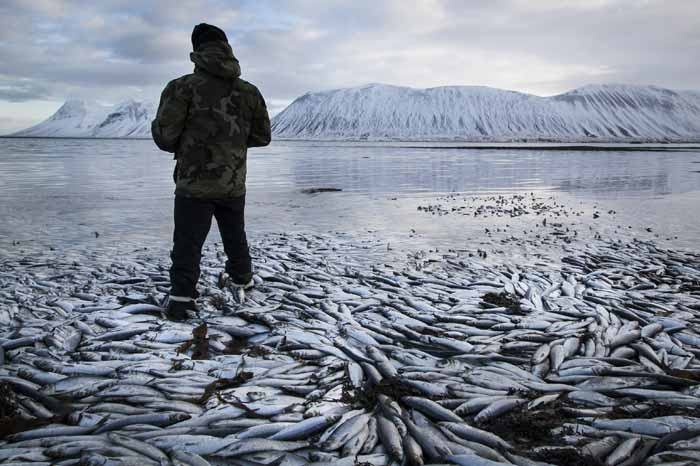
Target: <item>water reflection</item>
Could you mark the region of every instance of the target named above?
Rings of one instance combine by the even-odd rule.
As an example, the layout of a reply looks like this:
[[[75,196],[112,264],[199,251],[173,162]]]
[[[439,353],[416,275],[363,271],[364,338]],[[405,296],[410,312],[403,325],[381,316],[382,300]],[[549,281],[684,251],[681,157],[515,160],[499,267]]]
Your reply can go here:
[[[694,173],[700,152],[617,152],[550,150],[512,150],[432,149],[393,144],[338,144],[279,141],[267,148],[251,150],[249,158],[249,222],[256,231],[341,229],[361,232],[373,228],[388,234],[408,231],[417,225],[447,242],[467,226],[465,218],[423,219],[416,212],[417,202],[451,192],[477,195],[545,191],[576,200],[614,203],[623,201],[626,208],[638,215],[642,205],[644,217],[662,224],[669,215],[674,215],[673,226],[694,235],[700,228],[695,220],[700,189],[700,174]],[[150,140],[94,140],[0,139],[0,245],[16,240],[44,243],[81,243],[98,231],[103,241],[132,241],[148,243],[157,238],[169,241],[172,204],[172,156],[158,151]],[[299,191],[311,187],[338,187],[343,193],[307,196]],[[674,212],[674,205],[682,205],[686,212]],[[689,204],[694,215],[686,215]]]
[[[636,196],[683,193],[698,190],[698,178],[687,168],[693,153],[622,152],[538,151],[496,151],[452,150],[446,151],[393,147],[373,147],[370,156],[366,147],[325,147],[322,153],[309,154],[291,164],[295,184],[302,186],[328,183],[355,192],[441,193],[460,192],[477,194],[485,192],[494,193],[514,190],[551,189],[576,194],[581,191],[585,196],[591,193]],[[279,157],[295,157],[295,151],[277,147]]]

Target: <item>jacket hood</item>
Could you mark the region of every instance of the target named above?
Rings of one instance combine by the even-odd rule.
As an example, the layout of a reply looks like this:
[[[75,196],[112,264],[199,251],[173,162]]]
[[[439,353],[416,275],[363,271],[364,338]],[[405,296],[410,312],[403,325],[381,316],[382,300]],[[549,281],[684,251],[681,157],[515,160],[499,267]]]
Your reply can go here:
[[[235,57],[229,44],[223,41],[208,42],[201,46],[199,50],[190,53],[190,59],[195,65],[195,70],[199,68],[213,75],[224,78],[236,78],[240,76],[241,72],[239,62]]]

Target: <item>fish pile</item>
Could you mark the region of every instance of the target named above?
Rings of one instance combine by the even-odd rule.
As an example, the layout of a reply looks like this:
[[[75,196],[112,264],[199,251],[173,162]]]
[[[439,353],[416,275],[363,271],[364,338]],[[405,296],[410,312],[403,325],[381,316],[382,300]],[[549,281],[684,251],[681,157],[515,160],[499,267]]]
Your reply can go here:
[[[346,240],[331,236],[270,235],[260,239],[254,249],[257,287],[241,296],[217,285],[224,252],[211,245],[204,254],[199,313],[181,324],[164,320],[159,313],[168,289],[166,253],[159,251],[3,253],[0,265],[0,463],[46,465],[208,465],[400,465],[447,464],[470,465],[687,465],[700,463],[700,348],[700,254],[662,249],[652,243],[599,241],[569,248],[561,261],[528,264],[494,263],[450,252],[425,261],[420,268],[374,263],[352,254]]]

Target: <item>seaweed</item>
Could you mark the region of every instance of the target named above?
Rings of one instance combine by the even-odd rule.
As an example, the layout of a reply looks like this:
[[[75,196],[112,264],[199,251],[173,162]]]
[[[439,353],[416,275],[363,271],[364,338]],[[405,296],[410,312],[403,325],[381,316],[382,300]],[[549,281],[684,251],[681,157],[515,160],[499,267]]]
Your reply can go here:
[[[246,354],[251,357],[260,357],[265,356],[272,353],[272,351],[268,348],[264,346],[260,345],[253,345],[249,351]]]
[[[483,427],[507,440],[520,444],[531,445],[539,445],[552,440],[551,430],[561,426],[562,419],[574,418],[563,409],[564,405],[558,401],[554,401],[542,409],[530,411],[522,407],[513,410],[501,416],[484,422]]]
[[[384,395],[392,399],[399,399],[406,396],[419,396],[425,398],[431,398],[419,390],[407,384],[399,377],[388,377],[382,379],[378,384],[374,385],[366,384],[360,388],[355,388],[348,383],[344,384],[340,401],[355,406],[364,408],[369,411],[373,410],[377,403],[377,399],[378,395]]]
[[[219,391],[231,388],[236,388],[251,379],[253,376],[253,372],[242,371],[232,378],[225,378],[214,381],[207,386],[202,396],[198,401],[200,404],[204,404],[212,395]]]
[[[54,420],[52,419],[45,420],[43,419],[27,419],[21,416],[19,409],[19,402],[18,397],[11,384],[4,382],[0,382],[0,440],[9,435],[16,433],[34,429],[48,425]]]
[[[18,402],[17,397],[11,385],[5,382],[0,382],[0,419],[10,418],[16,415],[17,413]]]
[[[488,308],[493,306],[506,308],[514,314],[525,315],[526,313],[522,310],[519,302],[516,298],[505,292],[499,293],[489,292],[484,295],[480,304],[482,308]]]
[[[594,459],[585,455],[576,448],[556,441],[557,436],[552,435],[552,430],[561,427],[563,420],[576,418],[563,409],[564,405],[558,401],[554,401],[542,409],[531,411],[521,407],[494,419],[484,422],[481,427],[497,435],[512,444],[517,446],[519,453],[532,459],[546,462],[557,465],[576,466],[594,466],[600,464]],[[552,447],[541,449],[534,452],[535,447]]]
[[[245,348],[247,348],[247,339],[243,338],[234,338],[229,341],[223,353],[231,355],[239,355],[244,353]]]
[[[192,331],[193,338],[191,340],[184,342],[181,346],[177,348],[176,352],[180,354],[193,347],[191,359],[194,360],[198,360],[209,359],[209,339],[207,335],[207,327],[206,323],[203,323],[199,326],[194,328]]]
[[[542,461],[550,464],[566,466],[603,466],[604,463],[588,455],[584,455],[578,448],[572,447],[553,447],[534,452],[530,456],[531,458],[538,461]]]

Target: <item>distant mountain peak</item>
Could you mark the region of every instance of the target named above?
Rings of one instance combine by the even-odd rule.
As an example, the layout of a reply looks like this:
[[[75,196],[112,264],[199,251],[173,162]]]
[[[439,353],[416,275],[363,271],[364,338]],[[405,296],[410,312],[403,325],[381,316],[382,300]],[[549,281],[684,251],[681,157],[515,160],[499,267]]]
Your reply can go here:
[[[114,106],[108,106],[76,99],[70,99],[65,102],[53,115],[43,122],[31,127],[13,134],[13,136],[28,137],[83,137],[87,138],[112,137],[150,138],[150,123],[155,113],[155,103],[151,101],[140,101],[129,99]]]
[[[77,115],[84,115],[86,112],[86,106],[84,101],[80,100],[68,100],[61,106],[51,118],[54,119],[62,119],[75,117]]]

